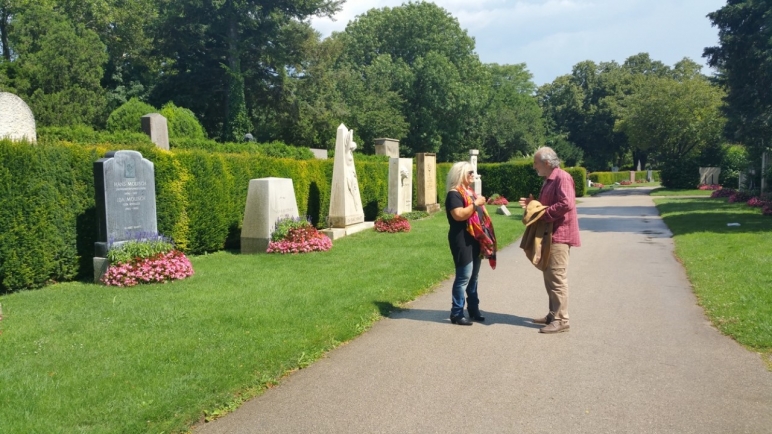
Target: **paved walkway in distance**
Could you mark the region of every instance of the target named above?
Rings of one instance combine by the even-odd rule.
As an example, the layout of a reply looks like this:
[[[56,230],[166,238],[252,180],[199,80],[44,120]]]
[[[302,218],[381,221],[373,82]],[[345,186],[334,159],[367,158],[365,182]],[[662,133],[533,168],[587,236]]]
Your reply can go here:
[[[674,256],[671,235],[647,194],[649,189],[620,189],[595,197],[581,198],[578,206],[583,247],[571,250],[570,280],[570,332],[553,335],[542,335],[529,319],[546,314],[547,298],[539,271],[530,264],[516,242],[499,253],[498,268],[492,271],[484,261],[480,279],[481,306],[487,322],[465,327],[449,324],[451,280],[443,282],[435,291],[413,302],[406,309],[378,322],[371,330],[308,367],[289,376],[281,385],[250,401],[234,413],[193,430],[196,434],[235,433],[658,433],[772,433],[772,373],[767,371],[759,355],[748,351],[712,327],[697,304],[682,267]]]

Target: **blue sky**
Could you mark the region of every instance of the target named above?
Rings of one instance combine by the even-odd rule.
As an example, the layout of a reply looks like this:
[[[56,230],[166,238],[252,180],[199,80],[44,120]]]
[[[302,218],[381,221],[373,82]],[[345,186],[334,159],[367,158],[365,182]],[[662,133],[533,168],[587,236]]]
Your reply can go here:
[[[552,81],[558,76],[570,73],[573,65],[585,60],[600,62],[613,60],[622,63],[628,56],[647,51],[652,58],[671,66],[686,56],[704,66],[706,60],[701,57],[704,47],[717,45],[718,33],[705,15],[724,6],[726,0],[446,0],[435,0],[434,3],[451,13],[476,42],[476,51],[482,62],[505,64],[525,63],[537,86]],[[372,8],[394,7],[403,4],[402,0],[348,0],[333,21],[326,18],[314,18],[311,24],[325,37],[336,31],[342,31],[350,20]],[[711,70],[705,65],[702,73],[711,74]]]

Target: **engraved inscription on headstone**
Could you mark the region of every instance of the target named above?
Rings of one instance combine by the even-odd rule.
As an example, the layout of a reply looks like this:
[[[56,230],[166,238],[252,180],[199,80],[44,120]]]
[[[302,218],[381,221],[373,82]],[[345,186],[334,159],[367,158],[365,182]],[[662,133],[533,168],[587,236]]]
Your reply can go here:
[[[116,246],[126,241],[157,234],[156,204],[155,195],[154,165],[137,151],[115,151],[107,153],[105,157],[94,163],[93,170],[94,174],[98,227],[98,235],[95,247],[96,256],[105,257],[110,243]]]

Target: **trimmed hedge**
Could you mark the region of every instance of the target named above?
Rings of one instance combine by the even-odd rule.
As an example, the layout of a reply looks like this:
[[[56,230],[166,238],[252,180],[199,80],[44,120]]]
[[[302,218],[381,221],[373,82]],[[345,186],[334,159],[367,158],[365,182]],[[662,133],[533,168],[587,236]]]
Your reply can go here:
[[[593,172],[588,175],[588,177],[592,182],[599,183],[606,185],[611,185],[617,182],[626,181],[630,179],[629,172],[631,171],[621,171],[619,172]],[[635,181],[645,181],[647,178],[647,171],[635,171]],[[660,182],[660,171],[656,170],[651,172],[655,182]]]
[[[15,290],[40,287],[50,282],[93,277],[92,261],[97,232],[93,174],[93,163],[110,150],[133,149],[155,164],[157,216],[159,232],[172,238],[182,252],[195,254],[239,247],[244,208],[250,178],[277,177],[292,179],[300,215],[308,215],[316,227],[324,227],[330,199],[333,160],[271,158],[259,153],[216,153],[199,149],[168,151],[150,145],[82,144],[41,142],[36,145],[0,140],[0,224],[3,230],[0,234],[0,290]],[[483,177],[483,193],[487,196],[497,192],[513,200],[530,193],[536,195],[542,183],[529,164],[482,164],[477,167]],[[388,205],[388,164],[381,161],[355,161],[366,221],[374,221]],[[451,163],[437,164],[438,203],[443,204],[445,179]],[[569,172],[577,181],[577,196],[584,195],[584,168],[569,168]]]

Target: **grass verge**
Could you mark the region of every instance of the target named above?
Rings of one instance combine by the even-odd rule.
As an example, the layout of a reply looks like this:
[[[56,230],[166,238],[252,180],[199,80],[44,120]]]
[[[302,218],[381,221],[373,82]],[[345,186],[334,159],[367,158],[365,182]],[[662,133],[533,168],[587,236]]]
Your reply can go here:
[[[368,231],[335,241],[331,251],[299,255],[245,255],[223,252],[191,258],[196,274],[183,281],[122,289],[75,282],[0,296],[4,317],[0,322],[0,431],[12,433],[180,432],[203,418],[215,418],[238,407],[243,401],[257,395],[292,370],[303,368],[336,346],[361,334],[384,314],[430,290],[454,272],[447,244],[447,222],[443,211],[425,219],[411,222],[412,232],[391,234]],[[511,205],[512,217],[491,214],[501,246],[511,243],[523,232],[520,206]]]
[[[762,215],[759,209],[742,204],[729,204],[726,199],[689,199],[663,198],[654,200],[664,221],[674,234],[675,252],[684,265],[695,292],[708,317],[720,331],[730,336],[746,347],[762,354],[769,368],[772,368],[772,272],[772,218]],[[727,226],[728,223],[739,223],[739,226]]]
[[[662,187],[654,189],[650,194],[652,196],[665,196],[663,197],[672,196],[699,196],[710,197],[713,192],[712,190],[686,189],[670,189]]]

